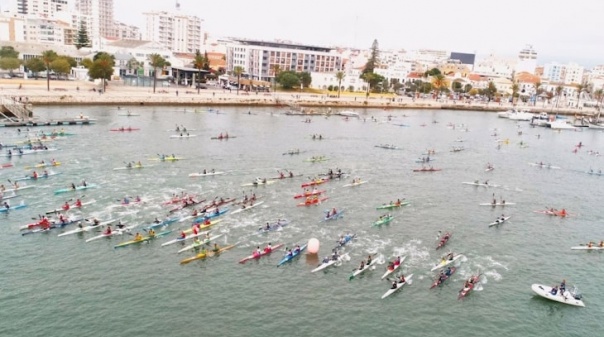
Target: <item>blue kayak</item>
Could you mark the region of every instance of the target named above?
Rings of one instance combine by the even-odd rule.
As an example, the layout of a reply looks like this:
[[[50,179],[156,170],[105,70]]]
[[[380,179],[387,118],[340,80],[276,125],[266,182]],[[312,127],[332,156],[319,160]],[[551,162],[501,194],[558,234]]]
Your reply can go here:
[[[177,217],[173,217],[164,220],[160,222],[151,224],[143,228],[147,230],[159,228],[166,227],[175,222],[179,220],[179,218]]]
[[[336,220],[341,217],[342,217],[345,210],[343,209],[338,211],[337,210],[336,214],[327,216],[328,215],[324,216],[323,221]],[[327,210],[329,211],[326,211],[327,214],[331,214],[331,211]]]
[[[56,190],[55,189],[54,194],[58,194],[75,191],[85,190],[89,188],[95,188],[98,186],[95,184],[88,184],[85,186],[77,186],[75,189],[71,188],[67,188]]]
[[[82,220],[82,218],[80,217],[76,217],[74,218],[66,219],[65,222],[61,222],[57,220],[53,220],[52,219],[51,224],[49,229],[46,229],[38,228],[21,233],[22,236],[30,234],[33,234],[43,232],[47,232],[51,230],[51,229],[60,228],[73,224]]]
[[[301,246],[299,251],[295,252],[291,252],[293,253],[292,256],[286,255],[283,258],[277,265],[278,267],[290,261],[296,257],[307,248],[307,244],[306,244],[302,246]]]
[[[19,209],[27,207],[27,205],[23,203],[13,206],[9,206],[11,207],[7,208],[4,206],[0,206],[0,213],[7,213],[10,211]]]
[[[268,227],[268,229],[266,225],[258,229],[258,231],[261,235],[261,233],[266,233],[266,232],[278,230],[278,229],[287,225],[291,222],[290,221],[285,219],[282,219],[278,221],[273,223],[269,223]]]
[[[49,177],[61,174],[62,173],[50,173],[47,175],[40,175],[36,178],[35,178],[32,176],[27,176],[19,178],[13,179],[13,181],[17,181],[32,180],[37,180],[45,178],[49,178]]]
[[[344,236],[343,241],[339,242],[338,241],[338,245],[333,249],[336,250],[343,247],[344,246],[349,242],[356,237],[356,234],[348,234]]]
[[[225,208],[221,209],[220,208],[218,213],[214,212],[212,212],[209,214],[199,216],[193,220],[193,223],[199,223],[204,221],[208,219],[211,219],[217,217],[226,213],[229,209],[228,207]]]

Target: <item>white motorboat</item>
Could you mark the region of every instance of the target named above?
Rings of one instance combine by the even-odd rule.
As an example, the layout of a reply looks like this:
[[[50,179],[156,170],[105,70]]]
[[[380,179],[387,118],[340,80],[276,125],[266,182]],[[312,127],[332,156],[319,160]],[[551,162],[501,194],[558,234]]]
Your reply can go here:
[[[531,288],[534,292],[540,296],[550,300],[575,306],[586,307],[582,300],[582,296],[576,292],[576,288],[572,290],[567,290],[563,292],[558,291],[555,295],[552,292],[552,287],[547,286],[538,284],[532,284]]]
[[[560,130],[565,129],[573,130],[577,128],[575,127],[570,124],[569,124],[567,120],[555,120],[547,123],[546,122],[546,127],[548,127],[552,129]]]
[[[508,117],[510,120],[523,121],[530,121],[533,119],[534,115],[534,114],[531,113],[526,111],[515,111],[511,113],[510,113]]]

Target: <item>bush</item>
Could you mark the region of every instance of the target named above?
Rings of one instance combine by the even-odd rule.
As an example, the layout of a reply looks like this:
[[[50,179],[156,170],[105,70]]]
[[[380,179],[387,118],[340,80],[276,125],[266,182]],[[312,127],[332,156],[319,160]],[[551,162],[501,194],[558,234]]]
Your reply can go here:
[[[330,84],[327,88],[327,90],[331,92],[332,91],[334,91],[334,87],[331,85]]]

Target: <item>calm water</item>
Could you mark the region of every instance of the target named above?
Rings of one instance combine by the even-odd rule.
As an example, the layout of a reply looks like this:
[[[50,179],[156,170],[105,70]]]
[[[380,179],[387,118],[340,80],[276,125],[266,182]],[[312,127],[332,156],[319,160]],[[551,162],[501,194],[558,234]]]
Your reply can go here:
[[[223,115],[171,107],[131,108],[140,117],[120,117],[112,107],[64,108],[37,109],[42,118],[74,117],[81,112],[99,120],[95,126],[66,128],[77,135],[51,144],[61,149],[50,155],[31,155],[13,159],[16,168],[0,170],[3,181],[28,173],[23,166],[53,158],[65,163],[54,170],[63,174],[34,184],[37,188],[20,193],[30,207],[0,216],[0,336],[178,336],[205,335],[214,332],[229,336],[391,336],[402,333],[413,336],[441,336],[444,330],[454,336],[597,336],[602,328],[604,294],[601,287],[603,254],[570,250],[570,246],[604,238],[601,228],[602,177],[578,172],[604,168],[604,158],[588,155],[587,150],[604,152],[603,133],[591,130],[561,133],[496,118],[494,114],[472,112],[368,110],[361,113],[368,121],[315,117],[311,123],[300,123],[304,118],[283,116],[277,109],[222,109]],[[45,211],[56,208],[75,195],[97,200],[83,214],[104,219],[120,217],[132,223],[147,223],[166,214],[160,202],[179,190],[201,193],[206,197],[240,197],[251,189],[239,187],[257,177],[272,177],[285,168],[305,176],[253,189],[266,203],[253,210],[226,217],[213,232],[227,234],[218,241],[221,245],[239,242],[238,247],[218,257],[181,266],[178,262],[193,253],[175,254],[180,246],[159,246],[176,235],[142,245],[116,250],[112,246],[131,237],[125,236],[85,243],[86,238],[99,233],[57,237],[58,232],[21,236],[18,228]],[[237,261],[267,242],[295,245],[317,237],[321,242],[320,257],[329,253],[339,235],[349,230],[359,236],[347,249],[352,259],[326,272],[311,274],[318,257],[305,256],[277,269],[280,253],[241,266]],[[299,184],[330,168],[340,168],[370,182],[359,187],[344,188],[351,178],[324,184],[329,200],[319,207],[296,207],[292,196],[302,190]],[[586,308],[577,308],[536,298],[530,290],[531,283],[555,284],[563,278],[583,291]],[[401,270],[415,275],[411,284],[385,300],[379,299],[391,284],[380,279],[388,261],[398,254],[408,256]],[[429,290],[434,274],[428,270],[448,251],[466,254],[456,274],[441,288]],[[375,207],[400,197],[412,201],[411,206],[393,212],[396,220],[380,229],[370,226],[381,213]],[[518,204],[504,208],[511,220],[498,228],[486,227],[503,211],[477,205],[491,200],[492,194]],[[378,253],[379,268],[349,282],[350,273],[369,253]],[[456,298],[465,278],[479,271],[486,276],[482,284],[462,302]],[[436,149],[433,166],[444,170],[433,173],[412,173],[421,165],[413,162],[427,149]],[[254,233],[262,223],[282,216],[293,221],[281,231],[259,236]],[[101,187],[73,195],[53,195],[53,191],[84,179]],[[137,195],[154,200],[139,208],[116,208],[117,199]],[[169,139],[175,123],[196,129],[196,139]],[[562,219],[532,212],[546,207],[565,208],[574,216]],[[343,220],[320,223],[325,208],[346,208]],[[444,251],[435,251],[437,231],[453,231],[453,236]],[[140,160],[154,167],[131,171],[112,171],[130,160]],[[160,152],[188,158],[173,164],[147,161]],[[213,168],[228,174],[207,178],[189,178],[187,174]],[[503,186],[489,189],[460,184],[477,179]],[[16,129],[1,129],[1,142],[16,142]],[[126,133],[109,132],[110,128],[122,126],[141,127],[141,131]],[[208,139],[224,131],[238,137],[224,142]],[[331,160],[315,164],[303,161],[313,155],[327,155]],[[527,163],[542,161],[563,169],[539,169]],[[403,148],[393,151],[373,147],[384,142]],[[447,127],[449,122],[469,127],[469,133]],[[293,147],[307,152],[293,156],[281,154]],[[571,151],[579,141],[587,145],[576,154]],[[511,139],[497,150],[496,138]],[[454,145],[467,148],[459,153],[448,152]],[[326,139],[313,142],[311,134],[322,134]],[[484,172],[487,161],[495,165],[493,172]],[[390,124],[385,121],[387,112],[396,116]],[[184,221],[173,228],[187,227]],[[522,139],[529,147],[518,146]],[[411,127],[391,125],[400,122]]]

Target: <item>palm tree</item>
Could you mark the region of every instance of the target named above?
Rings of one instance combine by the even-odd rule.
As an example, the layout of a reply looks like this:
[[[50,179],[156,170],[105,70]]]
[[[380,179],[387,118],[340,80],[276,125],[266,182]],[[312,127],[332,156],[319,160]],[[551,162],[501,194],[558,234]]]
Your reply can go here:
[[[50,77],[49,75],[50,65],[58,56],[56,52],[52,50],[47,50],[42,53],[42,57],[41,58],[46,67],[47,75],[47,91],[49,91],[49,83]]]
[[[281,70],[279,65],[278,64],[274,64],[271,66],[274,76],[274,86],[273,91],[276,92],[277,84],[277,77],[279,74]]]
[[[363,79],[367,84],[367,85],[366,97],[369,97],[369,93],[371,89],[371,83],[374,79],[375,78],[374,73],[368,72],[361,75],[361,79]]]
[[[338,80],[338,98],[340,98],[341,87],[341,83],[342,81],[345,77],[345,73],[341,71],[337,71],[335,75],[337,80]]]
[[[199,50],[196,50],[195,56],[193,61],[193,65],[198,71],[198,83],[200,78],[201,80],[201,71],[204,67],[205,66],[207,61],[203,55],[201,54]],[[197,84],[198,95],[200,91],[201,86]]]
[[[233,76],[234,74],[237,78],[237,95],[238,95],[240,87],[240,78],[241,76],[244,72],[244,68],[240,66],[235,66],[233,70]]]
[[[159,68],[163,69],[167,64],[168,62],[160,55],[156,53],[149,55],[149,64],[154,70],[153,92],[154,94],[156,90],[157,75],[157,71]]]
[[[587,87],[587,83],[586,82],[582,82],[582,83],[577,85],[577,95],[578,93],[577,102],[577,107],[581,106],[579,105],[581,97],[581,95],[585,90],[586,92]]]
[[[446,87],[447,86],[445,76],[441,74],[437,74],[432,77],[432,84],[435,89],[436,89],[437,93],[437,98],[440,94],[441,89]]]
[[[512,102],[515,106],[515,100],[518,96],[519,89],[519,85],[516,83],[515,82],[512,86]]]
[[[556,109],[558,106],[559,100],[564,88],[560,85],[555,88],[555,91],[557,98],[555,106]]]

